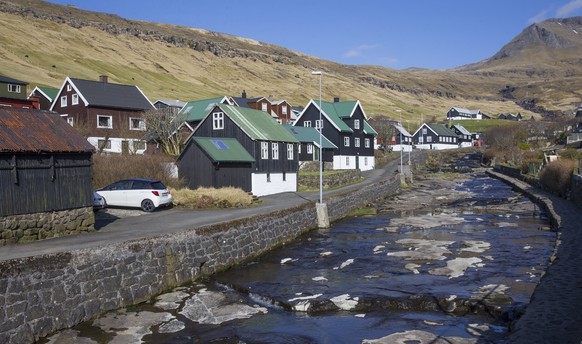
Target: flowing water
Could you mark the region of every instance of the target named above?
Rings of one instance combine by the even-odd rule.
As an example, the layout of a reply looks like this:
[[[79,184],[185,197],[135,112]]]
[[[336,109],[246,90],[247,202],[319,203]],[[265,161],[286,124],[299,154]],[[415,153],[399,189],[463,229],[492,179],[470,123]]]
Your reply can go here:
[[[350,218],[336,223],[329,229],[312,231],[293,242],[244,265],[232,269],[195,284],[178,288],[147,303],[113,312],[45,339],[49,343],[127,343],[133,342],[154,343],[361,343],[382,339],[382,343],[502,343],[507,335],[509,322],[523,311],[549,262],[555,243],[555,233],[548,231],[548,222],[531,202],[501,182],[481,175],[476,175],[447,189],[428,188],[379,203],[376,216]],[[399,199],[418,205],[404,212],[393,206]]]

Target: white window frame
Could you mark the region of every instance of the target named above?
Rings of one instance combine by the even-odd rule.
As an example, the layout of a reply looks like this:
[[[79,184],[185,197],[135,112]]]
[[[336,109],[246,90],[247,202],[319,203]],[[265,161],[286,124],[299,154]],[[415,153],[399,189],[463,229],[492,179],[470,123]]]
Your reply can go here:
[[[146,125],[145,120],[141,118],[131,117],[129,119],[129,129],[132,130],[145,131],[146,129]],[[136,128],[133,124],[134,121],[138,121],[138,125]]]
[[[318,130],[323,128],[323,120],[316,120],[315,123],[315,128],[318,129]]]
[[[293,160],[294,158],[294,149],[293,144],[287,144],[287,159],[289,160]]]
[[[278,142],[273,142],[271,146],[272,146],[272,159],[274,160],[278,160],[279,158],[279,146]]]
[[[360,147],[360,138],[354,138],[354,146],[356,147]]]
[[[288,109],[287,105],[282,105],[282,113],[283,115],[287,115]]]
[[[268,155],[269,151],[268,150],[268,142],[261,142],[261,159],[265,160],[269,158]]]
[[[72,88],[70,84],[67,84],[67,89],[66,87],[67,91],[68,92],[69,92],[73,89]]]
[[[78,105],[79,103],[79,98],[78,94],[74,93],[76,94],[72,94],[72,100],[71,104],[74,105]]]
[[[425,128],[422,129],[422,134],[425,135],[427,134],[427,129]]]
[[[360,121],[359,119],[355,119],[354,122],[354,129],[360,129]]]
[[[347,157],[346,158],[346,166],[350,166],[350,160],[349,156]]]
[[[364,142],[365,146],[365,148],[370,148],[370,140],[369,138],[365,138]]]
[[[427,144],[428,143],[432,143],[432,136],[427,136],[426,139]]]
[[[306,127],[312,127],[311,122],[312,121],[304,121],[303,126]]]
[[[105,140],[103,139],[98,139],[97,142],[97,148],[100,149],[108,149],[110,150],[112,146],[111,141],[110,139]],[[102,143],[106,143],[105,144],[102,148]]]
[[[67,96],[65,95],[60,97],[60,103],[61,107],[67,107]]]
[[[265,112],[269,111],[268,110],[267,103],[263,102],[262,104],[261,102],[261,110]]]
[[[21,85],[13,84],[8,84],[7,87],[8,92],[13,93],[20,93],[21,91]]]
[[[112,116],[108,115],[97,115],[97,128],[111,129],[113,128],[112,121]],[[100,117],[107,118],[108,118],[107,123],[108,121],[108,126],[101,126],[100,123]]]
[[[307,144],[307,154],[313,154],[313,144]]]
[[[74,127],[74,118],[72,117],[67,117],[66,119],[67,123],[73,127]]]
[[[346,147],[350,147],[350,137],[348,136],[344,136],[344,146]]]
[[[213,130],[223,130],[224,128],[224,113],[222,112],[215,112],[212,117],[213,125]]]
[[[298,154],[301,154],[302,146],[301,142],[298,146]]]

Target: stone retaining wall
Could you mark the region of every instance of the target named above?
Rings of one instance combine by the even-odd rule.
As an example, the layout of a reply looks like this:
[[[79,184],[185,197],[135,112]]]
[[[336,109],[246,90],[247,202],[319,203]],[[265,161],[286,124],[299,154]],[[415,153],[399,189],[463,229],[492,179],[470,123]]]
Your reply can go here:
[[[85,232],[93,231],[95,220],[92,207],[85,207],[76,209],[57,211],[29,214],[5,216],[0,217],[0,246],[11,244],[22,243],[56,237]]]
[[[574,174],[571,181],[570,196],[571,201],[575,203],[577,207],[582,209],[582,175]]]
[[[317,226],[316,208],[313,202],[292,208],[250,218],[188,230],[176,234],[121,243],[109,246],[0,262],[0,310],[0,343],[30,343],[57,330],[69,327],[97,316],[105,312],[145,301],[171,288],[185,284],[205,275],[214,273],[257,256],[297,237],[303,233]],[[330,220],[338,220],[351,211],[395,192],[400,186],[399,178],[393,178],[359,188],[352,192],[326,199]],[[423,160],[427,156],[419,153],[417,159]]]
[[[342,171],[336,171],[330,174],[326,174],[322,180],[324,189],[331,188],[335,188],[339,186],[344,185],[351,184],[359,181],[363,178],[360,170],[344,170]],[[312,189],[319,189],[319,174],[306,174],[300,172],[298,175],[298,184]]]

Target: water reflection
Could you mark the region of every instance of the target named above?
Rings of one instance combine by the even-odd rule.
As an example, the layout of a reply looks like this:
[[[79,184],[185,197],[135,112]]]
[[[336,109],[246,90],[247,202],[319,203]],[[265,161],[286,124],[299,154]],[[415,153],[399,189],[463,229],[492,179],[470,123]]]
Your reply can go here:
[[[508,319],[523,310],[548,263],[555,239],[555,233],[540,230],[548,226],[532,203],[501,182],[481,176],[457,184],[442,196],[432,194],[433,200],[443,196],[436,202],[402,212],[393,209],[389,199],[379,206],[378,216],[347,219],[337,223],[330,229],[313,231],[295,241],[252,262],[217,275],[210,279],[160,296],[150,303],[118,311],[84,325],[51,337],[49,343],[80,336],[90,344],[95,333],[115,334],[110,344],[121,338],[127,342],[168,343],[356,343],[384,338],[384,343],[412,340],[422,343],[435,342],[435,338],[448,342],[465,343],[500,341],[506,336]],[[121,331],[110,325],[111,319],[123,319],[125,330]],[[427,190],[419,190],[417,196],[427,197]],[[414,197],[414,190],[406,197]]]

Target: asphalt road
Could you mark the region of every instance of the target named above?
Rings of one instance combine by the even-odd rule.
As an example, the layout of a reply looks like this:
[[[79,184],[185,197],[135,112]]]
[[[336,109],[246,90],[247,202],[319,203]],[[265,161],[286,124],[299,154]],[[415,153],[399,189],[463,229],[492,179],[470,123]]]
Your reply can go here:
[[[66,252],[94,247],[104,246],[115,243],[169,234],[213,224],[235,220],[268,213],[278,210],[293,207],[301,204],[317,202],[319,198],[319,192],[297,193],[283,193],[261,197],[262,202],[259,206],[241,209],[186,210],[182,209],[159,209],[151,213],[143,213],[131,210],[129,214],[138,216],[104,216],[99,213],[96,217],[95,232],[85,233],[21,244],[17,244],[0,247],[0,260],[6,260],[40,255]],[[362,173],[366,179],[363,182],[323,193],[324,201],[328,197],[358,189],[365,185],[389,178],[399,171],[399,159],[389,162],[384,168],[367,171]],[[112,210],[111,214],[120,213]]]

